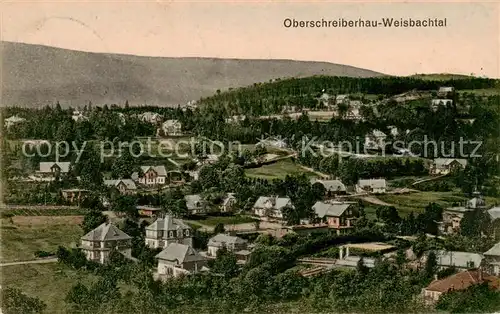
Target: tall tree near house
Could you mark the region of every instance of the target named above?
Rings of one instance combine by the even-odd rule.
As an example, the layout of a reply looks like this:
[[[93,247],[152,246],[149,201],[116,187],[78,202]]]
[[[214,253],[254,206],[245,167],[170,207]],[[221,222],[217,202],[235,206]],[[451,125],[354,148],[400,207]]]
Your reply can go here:
[[[112,166],[112,177],[116,179],[127,179],[131,177],[131,175],[135,169],[134,164],[134,159],[131,154],[129,149],[125,148],[123,150],[118,158],[116,158]]]
[[[183,198],[179,199],[178,198],[175,202],[175,208],[174,206],[175,211],[174,214],[179,217],[183,217],[184,216],[189,215],[189,211],[186,202],[187,201]]]
[[[294,225],[299,224],[301,218],[304,218],[297,209],[298,208],[290,206],[286,206],[281,209],[283,216],[284,220],[286,221],[287,225]]]
[[[120,212],[126,214],[129,218],[133,219],[137,219],[139,216],[137,208],[137,198],[133,196],[129,195],[118,195],[116,198],[111,201],[111,210],[116,212]]]
[[[215,226],[214,230],[214,234],[224,233],[225,231],[225,229],[224,224],[220,223],[219,223]]]
[[[80,174],[82,185],[88,189],[97,191],[102,187],[103,183],[103,178],[101,170],[101,163],[99,154],[97,149],[94,145],[89,147],[86,147],[77,165],[77,172]]]
[[[97,227],[103,223],[107,221],[107,216],[103,215],[102,212],[94,209],[90,209],[84,216],[84,218],[82,224],[80,225],[83,230],[84,234],[88,233],[89,232]]]
[[[226,248],[222,248],[217,251],[215,260],[211,269],[214,273],[223,275],[224,277],[229,278],[233,277],[238,274],[239,270],[239,266],[237,264],[237,259],[233,252],[229,252]]]
[[[427,258],[424,270],[424,275],[428,278],[432,277],[436,272],[437,270],[437,259],[436,255],[434,251],[430,251],[427,256]]]
[[[474,238],[479,238],[482,234],[486,234],[490,233],[491,227],[490,229],[491,223],[489,214],[485,211],[481,209],[477,209],[465,213],[460,223],[460,234],[467,237]]]

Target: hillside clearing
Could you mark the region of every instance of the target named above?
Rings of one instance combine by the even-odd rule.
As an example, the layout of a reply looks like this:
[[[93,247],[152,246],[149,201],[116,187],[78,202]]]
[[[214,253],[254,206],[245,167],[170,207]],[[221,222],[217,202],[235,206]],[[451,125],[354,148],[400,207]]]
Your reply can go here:
[[[302,168],[301,166],[296,164],[291,161],[287,161],[283,160],[272,164],[266,165],[256,168],[246,169],[245,172],[247,176],[255,178],[259,178],[271,180],[274,179],[284,179],[288,175],[296,175],[305,174],[310,177],[315,177],[315,174]]]
[[[47,221],[43,224],[24,224],[16,222],[16,218],[26,219],[25,218],[41,219],[39,217],[14,217],[14,224],[10,223],[7,219],[3,219],[1,228],[2,238],[2,249],[1,262],[7,262],[29,260],[34,259],[34,252],[39,250],[48,251],[55,251],[59,245],[65,246],[69,246],[77,243],[82,235],[82,230],[78,224],[62,223],[58,221],[59,223],[52,221]],[[57,217],[48,217],[52,219]]]

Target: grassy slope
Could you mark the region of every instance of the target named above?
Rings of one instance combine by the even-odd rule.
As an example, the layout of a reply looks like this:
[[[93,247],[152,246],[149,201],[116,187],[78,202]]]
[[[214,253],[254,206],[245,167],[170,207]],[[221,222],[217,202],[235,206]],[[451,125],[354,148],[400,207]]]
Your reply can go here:
[[[287,175],[300,174],[304,173],[309,176],[313,177],[315,174],[303,169],[299,166],[290,161],[280,161],[275,163],[257,168],[247,169],[245,171],[246,175],[250,177],[269,179],[273,179],[277,178],[282,179]]]
[[[66,305],[64,299],[68,291],[79,281],[84,284],[88,284],[96,280],[96,277],[86,272],[73,270],[61,265],[56,263],[52,264],[38,264],[8,266],[3,269],[3,274],[2,287],[15,287],[21,290],[28,295],[38,297],[47,304],[46,313],[63,313],[67,311]]]
[[[15,226],[9,223],[7,219],[3,219],[1,229],[2,237],[2,248],[1,262],[29,260],[35,259],[34,252],[38,250],[51,251],[56,250],[59,245],[67,246],[77,242],[82,234],[82,230],[77,224],[55,225],[31,226]]]

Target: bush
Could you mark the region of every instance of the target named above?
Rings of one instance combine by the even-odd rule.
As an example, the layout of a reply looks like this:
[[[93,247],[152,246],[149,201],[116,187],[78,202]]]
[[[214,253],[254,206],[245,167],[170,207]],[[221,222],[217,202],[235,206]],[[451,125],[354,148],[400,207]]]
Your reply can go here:
[[[55,256],[56,254],[52,252],[42,251],[43,250],[39,250],[34,253],[35,257],[40,258],[52,256]]]

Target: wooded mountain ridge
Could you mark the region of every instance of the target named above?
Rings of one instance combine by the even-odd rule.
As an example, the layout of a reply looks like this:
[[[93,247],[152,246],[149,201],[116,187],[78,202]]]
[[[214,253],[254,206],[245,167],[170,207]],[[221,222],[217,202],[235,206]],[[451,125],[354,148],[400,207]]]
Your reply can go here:
[[[105,53],[95,53],[70,50],[46,46],[9,42],[2,42],[2,104],[37,107],[58,102],[64,107],[86,105],[90,101],[95,104],[114,104],[123,105],[127,99],[130,105],[147,105],[170,106],[183,105],[190,101],[215,94],[217,90],[246,86],[279,78],[302,77],[317,75],[357,77],[376,77],[384,74],[368,70],[345,65],[323,62],[284,60],[260,60],[238,59],[150,57]]]

